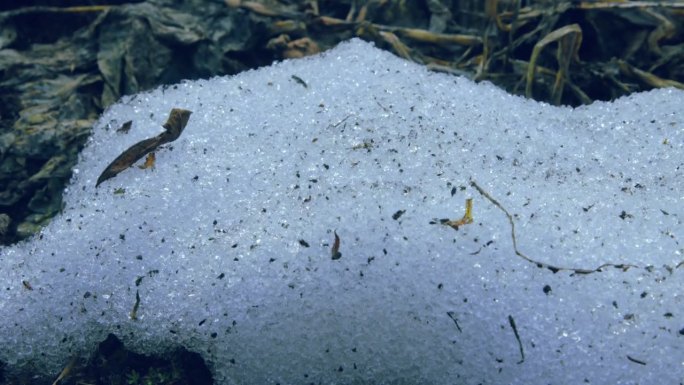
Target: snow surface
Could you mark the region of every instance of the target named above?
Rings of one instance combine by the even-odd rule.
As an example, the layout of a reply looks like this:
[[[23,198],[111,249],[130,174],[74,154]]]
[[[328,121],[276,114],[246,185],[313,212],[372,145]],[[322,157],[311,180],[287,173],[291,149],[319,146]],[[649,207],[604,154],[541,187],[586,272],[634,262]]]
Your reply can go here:
[[[426,70],[355,39],[317,57],[285,62],[234,76],[184,83],[125,98],[103,115],[82,155],[65,198],[65,210],[36,239],[0,250],[0,358],[12,371],[33,366],[55,377],[73,354],[86,356],[111,331],[133,350],[156,353],[181,345],[201,354],[209,363],[219,384],[656,384],[684,383],[684,233],[684,92],[664,89],[575,109],[550,106],[507,94],[496,87]],[[113,159],[132,144],[160,133],[170,110],[176,106],[194,111],[181,138],[157,151],[155,168],[132,167],[95,188],[97,177]],[[518,250],[530,258],[559,268],[594,269],[605,263],[623,265],[588,274],[539,267],[515,254],[509,222],[502,207],[513,215]],[[474,222],[455,229],[439,223],[441,219],[461,219],[467,198],[472,198]],[[339,235],[341,259],[331,259],[335,233]],[[115,130],[130,119],[134,122],[127,135]],[[139,293],[136,319],[130,318]],[[491,199],[477,191],[473,180]]]

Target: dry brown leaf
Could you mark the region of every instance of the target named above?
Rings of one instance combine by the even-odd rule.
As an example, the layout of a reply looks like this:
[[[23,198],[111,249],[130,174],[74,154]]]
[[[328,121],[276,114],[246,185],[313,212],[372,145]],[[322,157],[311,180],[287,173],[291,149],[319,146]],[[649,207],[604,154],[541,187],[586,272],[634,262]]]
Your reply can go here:
[[[336,260],[341,258],[341,254],[339,251],[340,243],[340,239],[335,230],[334,233],[334,242],[331,251],[331,255],[333,260]]]
[[[104,181],[113,177],[131,166],[136,162],[149,153],[155,150],[161,145],[175,140],[180,136],[186,125],[192,112],[184,109],[175,108],[171,110],[169,117],[164,125],[165,131],[155,137],[146,139],[135,144],[123,152],[113,161],[108,165],[98,178],[96,183],[96,187]]]

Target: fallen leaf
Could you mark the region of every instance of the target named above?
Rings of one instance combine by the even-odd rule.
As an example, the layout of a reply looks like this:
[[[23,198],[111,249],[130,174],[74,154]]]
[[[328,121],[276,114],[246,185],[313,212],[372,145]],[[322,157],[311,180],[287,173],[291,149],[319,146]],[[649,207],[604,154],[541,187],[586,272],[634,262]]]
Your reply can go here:
[[[334,232],[334,237],[335,237],[333,245],[331,251],[332,260],[336,260],[340,259],[342,255],[339,251],[340,243],[340,239],[335,230]]]
[[[98,178],[96,183],[96,187],[106,180],[112,178],[131,166],[136,162],[149,153],[155,150],[161,145],[176,140],[181,134],[187,124],[192,111],[175,108],[171,110],[169,117],[164,125],[165,131],[155,137],[146,139],[135,144],[123,152],[113,161],[108,165]]]

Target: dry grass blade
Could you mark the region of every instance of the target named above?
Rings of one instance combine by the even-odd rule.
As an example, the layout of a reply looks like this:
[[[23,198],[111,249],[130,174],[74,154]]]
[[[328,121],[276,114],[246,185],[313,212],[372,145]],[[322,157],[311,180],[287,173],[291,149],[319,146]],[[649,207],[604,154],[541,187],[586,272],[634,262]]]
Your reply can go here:
[[[650,51],[658,55],[662,55],[662,50],[659,45],[659,42],[664,39],[669,39],[676,35],[676,28],[672,21],[663,15],[650,9],[645,9],[642,11],[659,21],[659,26],[648,35],[648,44]]]
[[[99,12],[103,12],[108,10],[114,6],[108,5],[92,5],[90,6],[77,6],[62,8],[60,10],[61,12],[70,13],[78,13]]]
[[[155,150],[161,145],[175,140],[180,136],[186,125],[192,112],[187,110],[174,108],[171,111],[167,121],[163,126],[166,130],[159,135],[139,142],[130,147],[122,153],[113,161],[108,165],[98,178],[96,183],[96,187],[108,179],[112,178],[135,163],[149,153]]]
[[[650,7],[675,8],[684,8],[684,3],[678,2],[635,1],[623,2],[610,1],[590,2],[581,2],[576,8],[588,10],[593,9],[620,8],[646,8]]]
[[[645,71],[639,69],[634,67],[625,61],[619,60],[618,63],[621,72],[629,76],[632,76],[637,78],[643,82],[648,85],[656,88],[673,87],[684,90],[684,83],[679,82],[674,80],[666,79],[661,78],[649,72]]]
[[[411,52],[410,54],[411,49],[402,42],[394,33],[390,32],[380,31],[379,34],[385,41],[391,45],[395,53],[399,56],[405,59],[415,61],[412,57]]]
[[[498,9],[498,0],[486,0],[485,3],[484,8],[485,14],[489,20],[494,20],[499,28],[500,29],[504,30],[505,29],[501,26],[501,22],[498,16],[497,7]]]
[[[573,58],[578,61],[578,52],[581,45],[582,37],[582,30],[578,24],[572,24],[553,31],[535,44],[530,60],[526,77],[526,97],[532,98],[532,87],[535,74],[536,62],[541,51],[549,44],[558,40],[558,45],[557,58],[559,66],[553,88],[552,93],[552,99],[554,104],[558,104],[562,96],[563,88],[565,83],[570,62]]]
[[[510,32],[513,28],[513,24],[504,24],[502,20],[501,16],[498,12],[498,0],[486,0],[485,5],[485,14],[487,18],[494,21],[498,29],[505,32]],[[516,8],[520,8],[520,1],[518,0],[516,2]]]
[[[356,25],[356,23],[329,16],[320,16],[315,19],[317,23],[325,27],[333,27],[348,28],[352,26]]]
[[[52,384],[53,385],[57,385],[62,380],[68,376],[72,370],[75,365],[76,361],[76,357],[73,357],[67,365],[62,371]]]
[[[294,13],[284,9],[276,8],[268,8],[267,6],[256,1],[227,0],[224,1],[226,5],[232,8],[243,8],[248,10],[254,13],[262,16],[273,17],[292,17],[299,16]]]
[[[478,36],[461,34],[456,34],[434,33],[426,30],[413,28],[402,28],[395,31],[398,35],[408,38],[412,40],[421,42],[441,45],[454,44],[469,46],[473,46],[482,44],[482,38]]]

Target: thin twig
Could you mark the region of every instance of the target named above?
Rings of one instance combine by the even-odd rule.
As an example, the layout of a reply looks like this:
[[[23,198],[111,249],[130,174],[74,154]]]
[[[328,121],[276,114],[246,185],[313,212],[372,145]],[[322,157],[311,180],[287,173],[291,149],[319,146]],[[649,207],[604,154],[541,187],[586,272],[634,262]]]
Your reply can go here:
[[[518,249],[515,228],[515,223],[511,214],[494,198],[481,187],[473,180],[471,180],[471,186],[475,188],[482,196],[488,200],[503,212],[507,217],[511,227],[511,235],[513,247],[515,254],[529,262],[533,263],[539,267],[548,269],[555,273],[559,271],[570,271],[576,274],[588,274],[601,271],[605,267],[614,267],[626,271],[630,268],[638,268],[638,266],[630,264],[621,264],[605,263],[593,269],[561,267],[538,261],[524,254]]]

